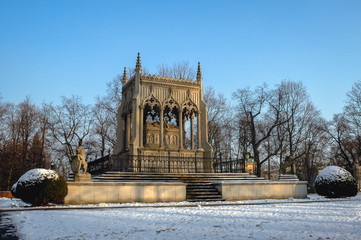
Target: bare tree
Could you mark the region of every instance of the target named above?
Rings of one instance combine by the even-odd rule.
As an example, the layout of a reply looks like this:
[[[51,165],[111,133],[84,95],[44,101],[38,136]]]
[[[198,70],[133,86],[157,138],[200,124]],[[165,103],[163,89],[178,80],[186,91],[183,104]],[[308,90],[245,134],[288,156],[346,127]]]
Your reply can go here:
[[[268,90],[267,86],[265,84],[258,87],[253,91],[248,88],[244,89],[239,89],[232,95],[237,102],[237,106],[238,118],[244,120],[249,132],[249,137],[248,141],[251,147],[255,164],[256,164],[256,173],[259,177],[261,174],[261,165],[278,153],[279,147],[274,146],[266,151],[260,152],[261,148],[267,143],[268,138],[270,138],[275,128],[285,123],[289,120],[284,114],[281,109],[282,95],[280,94],[274,94],[278,92]]]
[[[208,107],[208,138],[210,143],[213,148],[213,155],[217,158],[221,155],[225,156],[230,153],[226,149],[232,141],[232,137],[229,137],[229,131],[226,130],[233,130],[232,127],[233,114],[229,103],[222,93],[217,94],[213,88],[209,87],[205,89],[204,96],[204,100]]]
[[[116,145],[117,140],[116,137],[116,129],[118,110],[121,104],[122,99],[121,98],[121,82],[122,76],[118,76],[107,84],[107,95],[100,97],[99,95],[96,99],[96,103],[92,110],[94,115],[94,122],[93,133],[95,134],[97,141],[95,142],[100,142],[100,144],[96,144],[98,149],[100,149],[100,153],[101,157],[104,157],[107,150],[110,152]]]
[[[5,117],[6,119],[7,109],[6,104],[2,102],[2,97],[0,94],[0,144],[2,145],[5,140],[5,127]]]
[[[318,173],[319,168],[324,167],[327,163],[327,156],[329,149],[329,144],[330,142],[328,137],[323,130],[322,126],[324,126],[325,120],[318,115],[314,115],[314,117],[312,117],[308,120],[309,122],[306,126],[303,134],[305,135],[303,142],[300,143],[299,152],[303,153],[301,157],[297,159],[298,169],[300,169],[299,177],[303,180],[308,180],[309,186],[313,186],[314,181]]]
[[[335,114],[333,120],[324,125],[324,131],[330,136],[332,140],[331,151],[331,155],[336,165],[344,165],[355,177],[356,164],[358,164],[361,142],[360,136],[354,135],[349,119],[345,115],[341,114]]]
[[[345,113],[347,117],[350,121],[350,124],[352,124],[355,131],[356,131],[355,134],[360,135],[361,127],[361,81],[359,81],[353,84],[351,91],[350,90],[347,94],[347,100],[345,108]]]
[[[18,128],[18,120],[16,112],[16,106],[13,104],[6,104],[6,114],[4,122],[6,126],[5,138],[6,138],[3,144],[2,161],[2,175],[4,179],[2,182],[7,182],[3,187],[7,190],[9,190],[14,178],[21,172],[20,167],[20,162],[19,160],[21,156],[20,151],[21,153],[20,144],[20,134]]]
[[[190,65],[188,61],[184,61],[175,63],[171,66],[165,64],[161,64],[157,66],[157,74],[161,76],[165,76],[175,78],[185,79],[194,80],[196,76],[196,71]]]
[[[86,148],[86,138],[89,134],[92,126],[93,120],[93,116],[89,105],[85,105],[81,102],[81,98],[77,96],[73,96],[69,98],[62,97],[62,101],[60,105],[56,106],[50,105],[48,106],[50,110],[49,127],[52,136],[60,146],[53,149],[55,151],[59,154],[57,159],[60,161],[60,165],[63,169],[63,174],[67,173],[66,169],[67,163],[65,163],[63,157],[70,159],[72,155],[74,155],[74,151],[80,140],[83,142],[85,150]]]
[[[38,134],[40,138],[40,147],[41,149],[38,156],[39,162],[43,167],[49,167],[50,163],[50,154],[48,150],[49,148],[50,150],[49,127],[49,117],[51,114],[51,110],[46,104],[42,104],[42,107],[39,109],[38,116],[39,129]]]
[[[0,176],[1,188],[8,190],[17,179],[29,169],[37,167],[45,167],[41,162],[39,156],[45,163],[45,158],[37,153],[39,153],[44,150],[40,144],[39,133],[40,126],[39,117],[39,110],[31,101],[28,96],[24,101],[17,105],[13,104],[5,104],[1,107],[5,108],[0,119],[1,123],[0,132],[1,140],[0,155],[1,162],[0,160],[1,167]]]
[[[280,172],[285,174],[285,167],[283,163],[284,161],[285,155],[291,156],[294,161],[301,161],[310,147],[304,149],[304,143],[308,141],[308,144],[314,144],[309,137],[311,133],[315,133],[319,127],[323,120],[320,115],[309,99],[309,97],[305,88],[301,82],[283,81],[277,87],[277,94],[282,95],[281,108],[288,121],[284,124],[278,127],[278,144],[280,144]],[[305,162],[305,168],[308,169],[309,165]],[[319,140],[315,139],[313,140],[317,141]]]
[[[114,120],[114,117],[108,109],[104,107],[107,104],[103,102],[98,102],[92,109],[95,119],[94,123],[93,132],[100,140],[100,145],[98,148],[100,148],[100,153],[101,157],[104,157],[107,149],[110,151],[115,145],[116,143],[115,128],[115,124],[116,120]]]
[[[30,160],[28,155],[29,145],[30,147],[32,137],[34,136],[36,132],[37,116],[37,110],[35,105],[31,103],[30,97],[26,97],[25,101],[24,101],[18,105],[18,117],[19,115],[18,129],[20,133],[20,140],[22,144],[22,158],[23,164],[26,164],[27,166],[31,165]]]
[[[361,81],[359,81],[354,84],[352,88],[347,94],[347,98],[346,105],[342,114],[338,114],[334,116],[333,120],[323,127],[325,130],[332,139],[331,152],[333,158],[336,164],[342,165],[346,167],[355,177],[358,177],[356,171],[356,166],[360,164],[361,150]]]
[[[0,94],[0,121],[2,121],[6,113],[6,107],[4,103],[2,101],[2,97]]]

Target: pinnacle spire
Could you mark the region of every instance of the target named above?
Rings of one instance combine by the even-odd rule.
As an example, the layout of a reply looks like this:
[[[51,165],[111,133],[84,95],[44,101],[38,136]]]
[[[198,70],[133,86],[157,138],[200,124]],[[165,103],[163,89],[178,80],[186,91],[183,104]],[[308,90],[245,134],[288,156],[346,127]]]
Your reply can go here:
[[[128,79],[127,76],[127,72],[126,67],[124,67],[124,71],[123,75],[122,80],[123,85],[127,83]]]
[[[136,64],[136,68],[141,69],[141,62],[140,53],[138,52],[137,60]]]
[[[202,81],[202,73],[201,69],[200,62],[198,62],[197,77],[197,81]]]

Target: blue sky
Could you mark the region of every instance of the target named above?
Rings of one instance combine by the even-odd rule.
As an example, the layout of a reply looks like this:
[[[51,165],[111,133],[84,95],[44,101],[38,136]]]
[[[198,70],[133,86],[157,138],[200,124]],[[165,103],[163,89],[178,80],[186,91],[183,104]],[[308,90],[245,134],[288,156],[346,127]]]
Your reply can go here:
[[[137,52],[141,53],[142,63],[151,73],[156,72],[156,65],[163,63],[170,63],[186,60],[196,68],[199,60],[203,70],[204,85],[213,87],[230,98],[233,91],[239,88],[254,87],[266,81],[271,87],[285,79],[303,82],[316,106],[322,113],[325,118],[330,119],[333,114],[341,112],[344,105],[346,92],[350,90],[353,83],[361,79],[361,1],[342,0],[338,1],[271,1],[139,1],[22,1],[0,0],[0,93],[3,97],[2,101],[18,103],[30,96],[34,103],[39,104],[43,102],[58,102],[61,96],[80,95],[85,103],[92,104],[95,96],[105,94],[106,84],[123,71],[123,67],[135,66]]]

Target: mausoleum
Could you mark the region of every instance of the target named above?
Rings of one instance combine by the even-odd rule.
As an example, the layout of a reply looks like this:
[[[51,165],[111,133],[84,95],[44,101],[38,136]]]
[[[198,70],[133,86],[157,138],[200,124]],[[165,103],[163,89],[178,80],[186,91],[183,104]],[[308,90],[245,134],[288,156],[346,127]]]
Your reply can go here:
[[[143,74],[139,52],[134,75],[129,80],[125,67],[122,82],[122,101],[118,114],[117,145],[113,153],[114,165],[115,169],[131,171],[145,171],[186,173],[193,172],[212,172],[212,148],[208,142],[208,132],[207,107],[203,99],[201,63],[198,63],[196,80]]]

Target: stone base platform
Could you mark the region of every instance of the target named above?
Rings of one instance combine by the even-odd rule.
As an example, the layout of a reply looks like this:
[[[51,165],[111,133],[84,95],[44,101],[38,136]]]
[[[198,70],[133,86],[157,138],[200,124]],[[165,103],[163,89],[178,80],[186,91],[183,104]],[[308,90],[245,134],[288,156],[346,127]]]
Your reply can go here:
[[[85,182],[68,182],[68,194],[65,198],[65,204],[87,204],[110,203],[118,203],[141,202],[149,203],[162,202],[178,202],[186,200],[186,184],[179,182],[158,182],[154,183],[148,182],[91,182],[87,183]]]
[[[187,185],[198,183],[213,185],[218,191],[222,199],[229,201],[264,199],[277,199],[298,198],[303,198],[307,197],[307,182],[294,180],[272,181],[265,180],[252,175],[242,174],[179,174],[175,175],[167,174],[147,174],[110,172],[99,177],[93,178],[93,182],[68,182],[68,194],[65,199],[65,204],[86,204],[109,203],[150,202],[148,203],[163,202],[178,202],[187,200]]]
[[[277,199],[300,198],[307,198],[307,181],[282,181],[258,181],[230,182],[219,182],[214,184],[217,190],[222,193],[222,198],[228,201],[246,200],[267,199]]]

